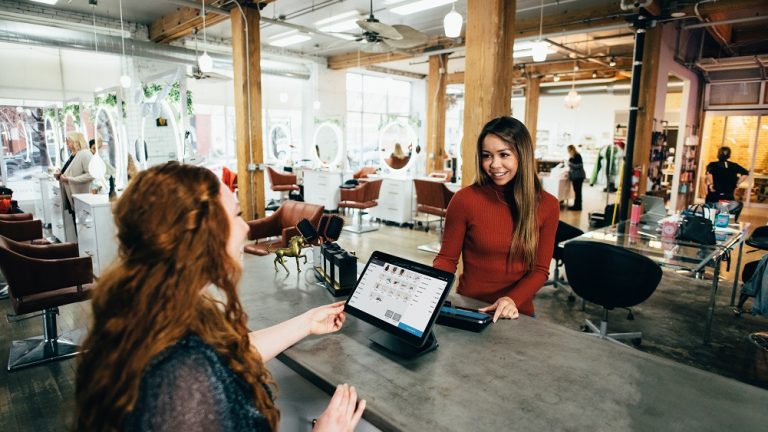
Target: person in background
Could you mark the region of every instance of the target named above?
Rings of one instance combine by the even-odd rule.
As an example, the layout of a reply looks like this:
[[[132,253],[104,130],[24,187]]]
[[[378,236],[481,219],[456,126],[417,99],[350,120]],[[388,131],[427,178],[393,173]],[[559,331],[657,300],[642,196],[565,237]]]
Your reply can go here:
[[[533,297],[547,279],[559,216],[559,202],[555,197],[543,191],[536,173],[533,144],[529,132],[520,121],[511,117],[499,117],[486,124],[477,139],[476,179],[474,184],[457,191],[447,209],[442,247],[433,263],[434,267],[451,273],[456,272],[459,256],[463,259],[463,272],[459,278],[457,293],[487,302],[492,304],[479,310],[492,313],[494,322],[501,318],[517,318],[519,313],[534,316]]]
[[[574,145],[569,145],[567,149],[569,156],[568,164],[569,168],[569,178],[572,183],[574,191],[574,205],[568,209],[578,211],[582,210],[582,187],[586,174],[583,165],[582,157],[576,149]]]
[[[89,148],[92,154],[95,155],[96,155],[97,152],[96,141],[95,139],[90,139],[88,143],[89,144]]]
[[[74,218],[74,202],[73,195],[78,194],[89,193],[89,187],[93,178],[87,169],[93,155],[90,151],[88,144],[83,134],[79,132],[69,132],[66,137],[66,143],[71,155],[58,177],[60,184],[64,205]]]
[[[399,169],[407,165],[410,159],[410,146],[409,149],[409,154],[406,154],[403,150],[402,146],[399,142],[394,144],[394,149],[390,156],[385,161],[391,168],[395,169]]]
[[[743,176],[749,175],[749,171],[738,164],[734,162],[729,161],[731,154],[731,149],[726,146],[718,148],[717,157],[717,161],[710,162],[706,168],[706,177],[707,193],[705,199],[705,203],[716,203],[721,200],[735,201],[734,193],[737,186],[743,179]]]
[[[237,287],[242,272],[241,251],[248,229],[233,193],[205,168],[169,162],[138,173],[114,207],[119,249],[117,260],[101,277],[91,303],[93,321],[79,360],[76,382],[76,431],[277,431],[280,414],[273,400],[275,384],[264,363],[305,337],[339,331],[345,320],[343,302],[317,307],[280,324],[250,332]],[[318,417],[314,431],[351,431],[360,419],[366,402],[358,402],[355,389],[345,384],[338,386],[325,412]]]

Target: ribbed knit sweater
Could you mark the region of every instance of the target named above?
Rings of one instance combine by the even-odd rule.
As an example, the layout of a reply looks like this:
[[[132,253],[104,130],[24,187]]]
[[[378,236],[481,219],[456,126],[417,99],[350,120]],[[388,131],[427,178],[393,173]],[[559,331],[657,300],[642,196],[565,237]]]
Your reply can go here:
[[[459,278],[457,293],[491,303],[504,296],[511,297],[521,314],[534,315],[533,297],[547,279],[559,217],[559,203],[555,197],[543,191],[537,213],[539,228],[538,246],[533,271],[526,271],[521,260],[516,257],[509,259],[510,249],[514,226],[510,209],[503,198],[503,187],[492,184],[481,186],[473,185],[462,189],[455,194],[447,209],[442,247],[433,263],[434,267],[452,273],[456,272],[459,256],[463,259],[463,272]]]

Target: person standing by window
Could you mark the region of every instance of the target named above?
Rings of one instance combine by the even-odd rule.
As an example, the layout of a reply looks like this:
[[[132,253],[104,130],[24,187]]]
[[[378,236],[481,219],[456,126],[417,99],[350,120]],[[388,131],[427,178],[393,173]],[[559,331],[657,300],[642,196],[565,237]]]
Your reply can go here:
[[[735,201],[734,193],[737,186],[743,179],[743,176],[749,175],[749,171],[738,164],[734,162],[729,161],[731,154],[731,148],[724,146],[718,149],[717,156],[718,160],[709,163],[706,168],[706,175],[707,193],[705,199],[705,203],[716,203],[721,200]]]
[[[579,211],[582,210],[582,185],[586,176],[585,170],[584,170],[582,157],[573,144],[566,147],[569,154],[568,166],[569,164],[569,178],[572,183],[575,197],[573,206],[568,208],[571,210],[575,210]]]
[[[477,139],[476,182],[456,192],[447,209],[444,237],[441,249],[432,264],[436,268],[453,273],[457,268],[459,255],[463,262],[463,272],[459,278],[457,293],[487,302],[492,304],[479,310],[493,314],[494,322],[501,318],[517,318],[519,313],[534,316],[533,297],[547,279],[559,216],[559,202],[554,196],[543,191],[536,173],[533,144],[529,132],[520,121],[511,117],[499,117],[486,124]]]

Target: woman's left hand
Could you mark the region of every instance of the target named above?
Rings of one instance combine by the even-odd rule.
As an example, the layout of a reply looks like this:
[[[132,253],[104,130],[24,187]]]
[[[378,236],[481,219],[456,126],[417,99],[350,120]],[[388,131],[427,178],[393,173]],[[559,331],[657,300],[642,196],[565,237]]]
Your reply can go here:
[[[319,307],[310,310],[305,313],[308,320],[309,328],[309,334],[316,335],[330,333],[337,331],[341,328],[345,320],[344,307],[345,301],[339,302]]]
[[[519,316],[519,312],[514,301],[510,298],[505,296],[498,299],[491,305],[483,308],[477,309],[481,312],[486,312],[496,311],[493,315],[493,322],[495,323],[499,318],[504,319],[517,319]]]

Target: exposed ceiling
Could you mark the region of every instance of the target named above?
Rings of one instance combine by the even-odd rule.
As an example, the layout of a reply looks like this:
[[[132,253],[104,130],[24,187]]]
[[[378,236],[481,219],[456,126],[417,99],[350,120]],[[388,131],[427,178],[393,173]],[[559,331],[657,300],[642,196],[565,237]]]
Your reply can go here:
[[[619,7],[629,0],[517,0],[517,40],[523,42],[538,38],[539,16],[543,16],[543,36],[553,44],[546,65],[536,64],[532,71],[544,76],[544,81],[553,80],[556,73],[572,73],[574,58],[586,58],[578,63],[583,72],[608,77],[614,69],[628,70],[634,38],[628,22],[634,11]],[[698,2],[691,0],[654,0],[655,12],[665,21],[676,20],[684,28],[688,27],[702,36],[693,39],[701,44],[694,50],[706,57],[726,57],[768,53],[768,0],[707,0]],[[306,41],[284,47],[271,47],[270,52],[327,57],[360,53],[364,43],[340,39],[340,35],[319,31],[317,22],[346,12],[357,11],[357,17],[364,19],[369,15],[371,2],[366,0],[276,0],[266,5],[262,11],[261,40],[267,46],[279,35],[292,31],[308,37]],[[424,33],[433,41],[443,35],[443,18],[453,7],[466,19],[467,0],[457,0],[454,5],[444,0],[429,0],[440,5],[420,12],[403,15],[392,12],[394,8],[413,3],[417,0],[377,0],[372,2],[374,16],[383,23],[407,25]],[[123,18],[148,26],[184,7],[199,5],[198,1],[174,0],[123,0]],[[99,0],[96,6],[89,5],[89,0],[59,0],[57,4],[48,8],[119,19],[119,0]],[[408,73],[426,74],[426,55],[422,49],[410,58],[380,64],[376,66]],[[227,44],[232,35],[229,18],[206,28],[207,34],[212,40]],[[450,56],[449,72],[463,70],[463,42],[459,39],[450,42],[455,45]],[[219,11],[209,12],[208,17],[220,16],[219,12],[233,7],[233,0],[205,0],[209,7]],[[530,57],[516,57],[514,63],[534,66]],[[361,29],[353,28],[343,32],[355,35],[360,34]],[[255,7],[252,1],[241,1],[247,7]],[[711,21],[726,22],[722,25],[712,25]],[[608,66],[615,59],[617,66]]]

